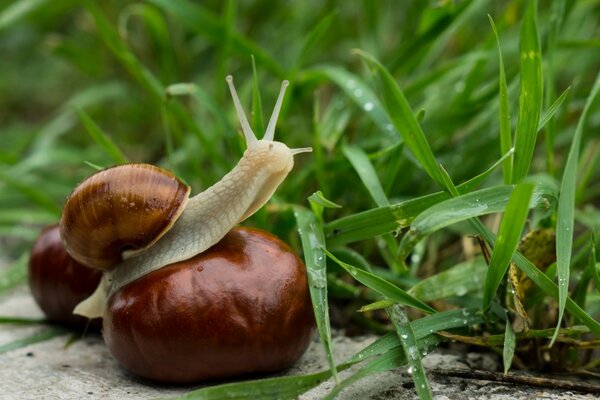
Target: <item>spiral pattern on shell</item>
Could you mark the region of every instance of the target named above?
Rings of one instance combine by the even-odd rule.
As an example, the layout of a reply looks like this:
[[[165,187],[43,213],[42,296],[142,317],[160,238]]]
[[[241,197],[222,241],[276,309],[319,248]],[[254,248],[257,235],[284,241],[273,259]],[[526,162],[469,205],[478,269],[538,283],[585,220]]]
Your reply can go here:
[[[152,165],[139,163],[119,165],[99,171],[78,185],[67,199],[60,222],[60,233],[67,252],[80,263],[89,267],[104,270],[112,269],[123,257],[124,252],[133,254],[152,245],[173,225],[185,207],[191,189],[170,172]]]

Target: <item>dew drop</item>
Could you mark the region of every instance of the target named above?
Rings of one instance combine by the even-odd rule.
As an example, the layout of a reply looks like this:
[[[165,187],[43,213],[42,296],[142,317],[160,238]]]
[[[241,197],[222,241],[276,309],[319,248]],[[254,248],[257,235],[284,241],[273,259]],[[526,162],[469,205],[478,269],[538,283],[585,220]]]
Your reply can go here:
[[[360,97],[364,94],[363,93],[362,89],[358,89],[360,88],[356,89],[355,88],[354,93],[355,97]]]
[[[374,104],[372,102],[368,102],[363,105],[364,110],[368,112],[372,111],[374,108]]]

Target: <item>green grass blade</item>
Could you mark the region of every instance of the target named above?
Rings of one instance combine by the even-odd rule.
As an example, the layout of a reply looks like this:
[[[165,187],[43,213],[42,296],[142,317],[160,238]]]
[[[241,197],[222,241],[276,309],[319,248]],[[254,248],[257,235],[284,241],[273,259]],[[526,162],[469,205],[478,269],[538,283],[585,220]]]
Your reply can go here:
[[[484,287],[483,298],[483,308],[488,309],[499,285],[507,270],[512,257],[516,250],[520,240],[523,229],[529,210],[529,206],[533,192],[533,185],[529,184],[520,184],[514,190],[506,206],[506,209],[499,228],[498,239],[494,247]]]
[[[510,120],[510,109],[504,64],[499,38],[494,21],[490,15],[488,17],[497,42],[499,62],[499,110],[500,140],[501,154],[505,154],[513,147]],[[502,171],[505,185],[511,183],[513,159],[509,158],[504,161]]]
[[[519,183],[526,177],[531,163],[537,136],[537,131],[542,103],[542,88],[541,53],[537,28],[537,0],[531,0],[528,4],[521,28],[520,43],[521,69],[521,87],[519,101],[519,110],[517,126],[515,133],[515,151],[512,183]]]
[[[120,164],[127,163],[128,159],[121,151],[108,135],[104,132],[101,129],[83,110],[78,109],[76,110],[80,120],[93,140],[105,151],[107,155],[111,157],[115,163]]]
[[[569,85],[563,92],[551,105],[542,115],[540,119],[538,127],[538,131],[542,130],[550,121],[559,109],[570,91],[571,87]]]
[[[595,83],[588,97],[582,114],[578,122],[567,158],[560,188],[560,194],[558,202],[557,217],[556,236],[557,270],[559,295],[558,308],[559,311],[558,322],[552,344],[556,338],[564,312],[568,291],[573,240],[575,201],[577,174],[577,169],[579,161],[579,156],[583,132],[591,106],[600,94],[600,72],[596,78]]]
[[[24,254],[16,261],[7,267],[3,268],[0,272],[0,295],[15,287],[25,283],[27,281],[28,267],[28,255]]]
[[[309,70],[306,74],[318,76],[322,75],[338,86],[360,109],[366,111],[366,115],[375,123],[382,132],[396,136],[396,132],[379,100],[375,94],[363,80],[357,75],[337,66],[323,66]]]
[[[558,287],[549,277],[521,254],[517,252],[513,255],[513,260],[519,269],[525,273],[529,279],[547,295],[558,301]],[[600,338],[600,323],[583,310],[578,304],[571,299],[567,298],[565,307],[572,315],[584,323],[596,337]],[[477,224],[478,232],[485,241],[493,248],[496,238],[483,224]]]
[[[253,75],[252,96],[252,126],[254,131],[256,135],[262,135],[265,131],[263,115],[263,109],[258,80],[258,76],[256,67],[256,63],[254,55],[252,55],[252,71]]]
[[[70,332],[69,330],[59,327],[50,327],[38,332],[37,332],[29,336],[17,339],[6,344],[0,345],[0,354],[27,346],[36,343],[48,340],[58,336],[64,335]]]
[[[372,273],[353,266],[342,261],[337,258],[327,250],[324,252],[334,261],[348,272],[356,280],[389,299],[408,306],[418,309],[427,313],[435,313],[436,310],[410,295],[406,292],[392,283]]]
[[[399,258],[405,259],[416,244],[425,237],[434,232],[445,227],[480,216],[503,211],[506,206],[513,191],[513,186],[507,185],[501,185],[476,191],[437,203],[418,215],[413,221],[410,229],[403,238],[400,244]],[[556,198],[556,194],[552,188],[543,184],[535,187],[529,208],[538,206],[547,207],[550,200]]]
[[[217,46],[221,45],[227,28],[221,18],[207,8],[199,4],[186,0],[180,0],[175,2],[168,0],[149,0],[149,2],[172,15],[176,18],[178,22],[210,40]],[[237,32],[229,32],[230,36],[230,41],[229,45],[231,50],[239,54],[246,60],[253,54],[261,65],[270,70],[279,76],[283,77],[283,68],[274,57],[257,44]]]
[[[207,387],[192,391],[178,397],[170,399],[185,400],[211,400],[234,399],[295,399],[301,394],[307,391],[328,379],[331,375],[330,371],[322,371],[317,373],[300,376],[279,377],[266,379],[230,383]]]
[[[590,248],[590,252],[588,260],[588,267],[596,288],[598,290],[600,290],[600,264],[597,263],[595,237],[594,233],[592,236]]]
[[[386,206],[390,205],[374,167],[369,159],[368,155],[359,147],[351,145],[344,145],[342,148],[343,153],[350,162],[360,178],[362,183],[366,187],[374,201],[379,206]]]
[[[512,327],[510,319],[507,317],[505,329],[505,334],[503,346],[503,361],[504,373],[507,374],[510,369],[514,355],[516,346],[516,337]]]
[[[34,204],[57,217],[60,216],[62,209],[52,197],[48,195],[48,192],[39,187],[25,183],[21,180],[16,179],[6,174],[4,171],[0,170],[0,182],[4,182],[8,187],[20,193],[28,199]]]
[[[453,267],[421,280],[408,291],[408,293],[422,301],[427,302],[457,296],[463,296],[468,293],[480,290],[482,282],[484,282],[487,266],[483,258],[477,258],[472,260],[466,261],[458,264]]]
[[[444,187],[443,179],[439,170],[438,164],[424,133],[401,89],[387,69],[377,60],[372,56],[365,52],[361,51],[356,52],[373,67],[377,70],[380,79],[382,96],[389,119],[391,120],[397,131],[401,133],[406,144],[417,159],[423,168],[432,179],[442,187]]]
[[[84,6],[93,17],[97,28],[104,42],[128,71],[144,88],[149,93],[158,101],[162,99],[164,91],[162,84],[146,69],[126,46],[118,34],[115,27],[110,23],[100,8],[94,1],[88,0],[84,0]]]
[[[4,316],[0,316],[0,324],[4,324],[25,325],[32,325],[43,324],[49,322],[45,319],[41,318],[30,318],[16,317]]]
[[[323,17],[305,37],[302,44],[298,55],[295,61],[295,68],[298,69],[304,65],[306,61],[314,52],[319,42],[325,38],[333,23],[338,13],[338,9],[334,9]]]
[[[50,2],[47,0],[31,0],[27,1],[23,1],[15,2],[4,8],[0,14],[0,31],[7,28],[23,19],[33,12],[41,7]]]
[[[317,327],[325,352],[332,373],[336,382],[338,381],[336,368],[333,356],[332,347],[331,330],[329,318],[329,311],[327,295],[327,284],[325,248],[325,241],[321,225],[318,221],[314,213],[297,205],[294,210],[294,215],[297,222],[299,235],[301,239],[308,276],[309,286]]]
[[[409,364],[409,372],[412,376],[419,399],[423,400],[432,399],[432,396],[428,381],[421,360],[421,351],[419,347],[406,312],[402,306],[398,305],[394,305],[388,308],[388,313],[396,330],[398,336],[402,345],[402,348]]]

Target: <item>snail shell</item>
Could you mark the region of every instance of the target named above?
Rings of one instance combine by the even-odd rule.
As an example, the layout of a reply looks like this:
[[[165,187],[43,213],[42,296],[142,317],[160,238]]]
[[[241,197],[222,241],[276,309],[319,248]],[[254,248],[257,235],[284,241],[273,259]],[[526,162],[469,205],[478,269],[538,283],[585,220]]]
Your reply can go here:
[[[140,164],[127,164],[105,169],[96,173],[77,186],[66,202],[60,222],[60,233],[67,252],[75,259],[82,264],[95,269],[109,270],[120,261],[154,244],[173,224],[184,210],[190,191],[189,187],[168,171],[152,165],[139,163]]]

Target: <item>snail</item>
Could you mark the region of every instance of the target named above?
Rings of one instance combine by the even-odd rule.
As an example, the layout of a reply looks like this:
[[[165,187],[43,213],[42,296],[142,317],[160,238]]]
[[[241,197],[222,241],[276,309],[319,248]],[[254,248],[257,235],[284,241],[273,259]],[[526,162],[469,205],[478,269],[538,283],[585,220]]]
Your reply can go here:
[[[66,249],[75,259],[102,272],[102,279],[94,293],[75,308],[74,313],[91,318],[102,317],[104,338],[110,352],[128,370],[144,378],[171,383],[186,383],[280,370],[288,367],[304,353],[314,330],[314,320],[305,267],[297,255],[280,239],[262,230],[234,227],[241,221],[249,217],[267,201],[292,169],[294,155],[312,150],[308,148],[289,149],[285,144],[273,140],[275,127],[288,81],[283,83],[264,137],[258,140],[249,126],[230,75],[227,80],[248,147],[238,164],[218,182],[201,193],[189,198],[190,189],[171,173],[147,164],[127,164],[102,170],[78,185],[67,200],[60,221],[60,231]]]
[[[28,282],[33,298],[44,313],[49,321],[60,323],[70,327],[80,329],[88,327],[89,320],[72,313],[74,307],[83,300],[92,294],[98,285],[102,275],[100,271],[85,267],[71,257],[66,251],[61,241],[58,225],[56,224],[44,228],[36,240],[32,249],[28,265]],[[93,319],[89,325],[93,329],[99,329],[101,320]]]
[[[312,151],[310,147],[290,149],[284,144],[274,140],[275,127],[288,81],[283,82],[273,112],[262,139],[257,139],[249,124],[233,83],[233,77],[227,76],[227,81],[246,142],[247,148],[237,165],[217,183],[195,196],[188,198],[190,189],[169,172],[147,164],[126,164],[100,171],[78,185],[66,201],[60,221],[60,233],[68,253],[84,265],[104,271],[102,281],[93,295],[75,308],[74,313],[91,318],[102,316],[107,297],[122,287],[151,272],[170,264],[185,260],[208,249],[222,238],[236,225],[250,216],[265,204],[293,167],[294,155]]]

